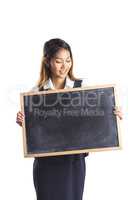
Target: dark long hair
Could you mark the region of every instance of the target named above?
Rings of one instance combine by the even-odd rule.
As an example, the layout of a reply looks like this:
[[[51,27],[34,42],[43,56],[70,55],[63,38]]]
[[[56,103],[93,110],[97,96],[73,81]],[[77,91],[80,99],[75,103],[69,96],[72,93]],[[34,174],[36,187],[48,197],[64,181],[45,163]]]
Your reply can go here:
[[[45,42],[43,49],[43,54],[41,63],[41,67],[39,81],[38,79],[37,85],[39,88],[42,87],[51,76],[50,66],[50,62],[51,58],[53,58],[58,51],[63,48],[64,49],[68,50],[69,51],[72,62],[72,65],[68,73],[68,77],[72,80],[74,81],[75,80],[80,80],[74,76],[73,71],[73,58],[71,48],[68,43],[67,44],[64,40],[57,38],[53,38],[55,39],[51,39]]]

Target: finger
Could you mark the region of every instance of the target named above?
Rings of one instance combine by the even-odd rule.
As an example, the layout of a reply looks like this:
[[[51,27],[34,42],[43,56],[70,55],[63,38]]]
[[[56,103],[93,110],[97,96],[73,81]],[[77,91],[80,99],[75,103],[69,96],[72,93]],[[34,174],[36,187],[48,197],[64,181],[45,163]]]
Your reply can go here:
[[[17,114],[23,116],[25,115],[23,113],[19,111]]]
[[[113,111],[115,112],[113,113],[119,116],[122,116],[122,114],[118,112]]]
[[[18,115],[17,118],[24,119],[24,117],[20,115]]]
[[[122,113],[120,112],[114,111],[114,114],[122,116]]]
[[[124,118],[122,116],[118,115],[119,119],[122,120]]]
[[[20,114],[18,114],[17,117],[24,118],[24,116]]]
[[[24,121],[21,119],[17,119],[17,121],[22,123]]]
[[[21,127],[22,125],[22,123],[18,121],[15,122],[20,125]]]
[[[19,115],[24,116],[24,115],[20,110],[18,113]]]
[[[18,121],[22,121],[25,120],[21,117],[17,117],[16,120]]]
[[[17,118],[24,119],[24,117],[20,115],[18,115]]]
[[[16,122],[17,123],[21,123],[21,125],[23,121],[17,119]]]
[[[121,119],[123,119],[122,115],[116,112],[114,114],[120,118]]]
[[[114,113],[122,115],[122,113],[118,111],[113,111]]]
[[[122,114],[122,112],[118,110],[114,110],[113,112],[117,113]]]
[[[115,113],[119,113],[117,111],[113,111]]]

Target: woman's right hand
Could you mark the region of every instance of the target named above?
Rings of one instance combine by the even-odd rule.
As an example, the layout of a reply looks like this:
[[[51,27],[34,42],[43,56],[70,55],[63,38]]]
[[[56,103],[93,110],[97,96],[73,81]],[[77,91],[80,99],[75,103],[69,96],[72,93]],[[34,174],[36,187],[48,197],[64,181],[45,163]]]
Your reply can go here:
[[[22,127],[22,123],[24,119],[24,115],[20,110],[17,114],[16,121],[16,123]]]

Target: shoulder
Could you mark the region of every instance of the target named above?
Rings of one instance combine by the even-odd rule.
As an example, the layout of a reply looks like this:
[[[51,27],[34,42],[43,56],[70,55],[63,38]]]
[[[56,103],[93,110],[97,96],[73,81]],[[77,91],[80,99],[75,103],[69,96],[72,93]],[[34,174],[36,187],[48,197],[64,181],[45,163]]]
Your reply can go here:
[[[32,87],[29,92],[35,92],[39,91],[39,87],[35,85],[35,86]]]

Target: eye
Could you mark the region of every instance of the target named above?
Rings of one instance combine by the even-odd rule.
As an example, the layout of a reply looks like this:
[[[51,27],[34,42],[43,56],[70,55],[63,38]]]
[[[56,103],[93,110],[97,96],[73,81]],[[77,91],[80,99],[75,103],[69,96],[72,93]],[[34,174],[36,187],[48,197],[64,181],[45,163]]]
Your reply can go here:
[[[63,63],[61,61],[57,60],[56,59],[56,63]]]
[[[70,60],[65,61],[68,63],[69,63],[72,61]]]
[[[61,63],[62,61],[62,60],[57,58],[54,60],[58,63]]]
[[[62,64],[64,62],[61,60],[56,60],[54,61],[58,64]],[[72,62],[71,61],[70,59],[65,61],[68,63]]]

